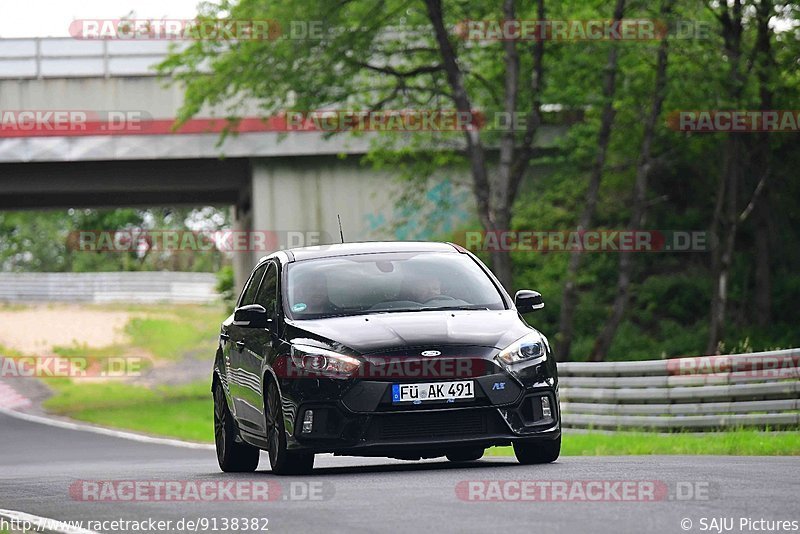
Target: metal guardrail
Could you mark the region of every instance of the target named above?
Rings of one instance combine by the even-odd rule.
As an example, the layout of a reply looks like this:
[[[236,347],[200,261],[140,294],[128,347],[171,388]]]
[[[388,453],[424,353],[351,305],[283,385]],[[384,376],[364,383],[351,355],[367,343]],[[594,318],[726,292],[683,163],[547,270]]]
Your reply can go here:
[[[800,428],[800,348],[747,354],[635,362],[584,363],[568,362],[559,364],[562,419],[565,427],[606,429],[705,430],[736,427]]]
[[[156,74],[152,66],[165,59],[171,44],[179,48],[184,44],[167,41],[125,40],[83,40],[67,37],[63,38],[22,38],[0,39],[0,79],[62,78],[83,77],[152,76]]]
[[[0,302],[28,303],[45,302],[80,302],[97,303],[118,302],[141,303],[166,302],[177,303],[209,303],[217,301],[219,297],[216,291],[216,275],[211,273],[175,272],[160,271],[156,272],[102,272],[80,273],[0,273]]]

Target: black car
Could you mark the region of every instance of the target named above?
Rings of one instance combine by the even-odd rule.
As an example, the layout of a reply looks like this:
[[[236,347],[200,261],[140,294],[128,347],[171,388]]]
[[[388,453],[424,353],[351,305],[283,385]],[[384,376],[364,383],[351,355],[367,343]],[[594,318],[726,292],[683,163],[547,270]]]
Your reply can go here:
[[[312,471],[315,453],[364,456],[382,456],[412,460],[445,456],[452,461],[478,460],[488,446],[513,444],[517,459],[524,464],[553,462],[560,455],[561,433],[557,369],[547,338],[526,323],[520,314],[543,308],[542,297],[534,291],[518,291],[513,301],[486,266],[467,250],[449,243],[407,242],[372,242],[281,250],[260,260],[243,289],[233,314],[222,324],[213,377],[215,437],[219,465],[223,471],[255,471],[260,449],[267,450],[274,474],[298,474]]]

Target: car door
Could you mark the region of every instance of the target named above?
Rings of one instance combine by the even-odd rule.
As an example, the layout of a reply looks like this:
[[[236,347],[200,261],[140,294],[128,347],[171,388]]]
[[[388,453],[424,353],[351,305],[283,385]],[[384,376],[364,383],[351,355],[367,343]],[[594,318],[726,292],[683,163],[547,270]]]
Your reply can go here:
[[[266,431],[265,426],[263,394],[262,373],[264,362],[272,353],[275,349],[274,345],[278,340],[276,329],[277,323],[278,268],[276,262],[270,261],[255,299],[255,303],[264,307],[267,312],[268,322],[268,328],[250,328],[245,340],[245,344],[241,353],[242,365],[249,374],[258,375],[259,379],[256,389],[249,389],[245,391],[248,406],[255,408],[253,424],[258,426],[262,433]]]
[[[230,392],[233,401],[237,419],[242,424],[249,427],[255,416],[253,412],[253,407],[248,405],[249,400],[248,391],[252,389],[252,381],[258,382],[259,378],[248,373],[243,361],[242,352],[245,346],[246,339],[251,329],[233,321],[230,325],[227,333],[229,337],[228,343],[230,347],[228,363],[229,369],[228,373]],[[255,269],[247,283],[237,304],[237,308],[254,303],[262,279],[267,267],[266,263],[260,265]]]

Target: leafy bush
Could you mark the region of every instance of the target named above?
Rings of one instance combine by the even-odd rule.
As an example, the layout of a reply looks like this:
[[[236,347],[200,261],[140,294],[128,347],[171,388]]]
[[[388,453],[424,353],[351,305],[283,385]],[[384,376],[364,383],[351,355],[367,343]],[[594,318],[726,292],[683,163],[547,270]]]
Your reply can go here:
[[[224,265],[217,273],[217,283],[216,287],[217,291],[221,296],[224,303],[229,312],[232,312],[235,305],[235,301],[237,296],[235,293],[234,271],[231,265]]]

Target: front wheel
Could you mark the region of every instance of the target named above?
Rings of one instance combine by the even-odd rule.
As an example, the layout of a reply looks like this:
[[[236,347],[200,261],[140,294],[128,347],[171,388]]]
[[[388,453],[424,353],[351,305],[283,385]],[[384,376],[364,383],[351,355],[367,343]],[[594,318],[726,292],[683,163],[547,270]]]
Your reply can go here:
[[[226,401],[224,392],[221,384],[217,381],[213,391],[214,405],[214,425],[215,441],[218,463],[223,472],[252,472],[256,470],[259,460],[259,449],[241,441],[237,442],[237,430]]]
[[[525,465],[550,463],[555,461],[560,456],[561,442],[560,435],[557,439],[550,441],[526,442],[522,441],[514,442],[513,446],[516,457],[520,463]]]
[[[280,395],[276,383],[271,381],[267,387],[266,418],[269,447],[269,456],[272,472],[278,475],[290,475],[309,474],[313,469],[314,455],[295,452],[288,450]]]

